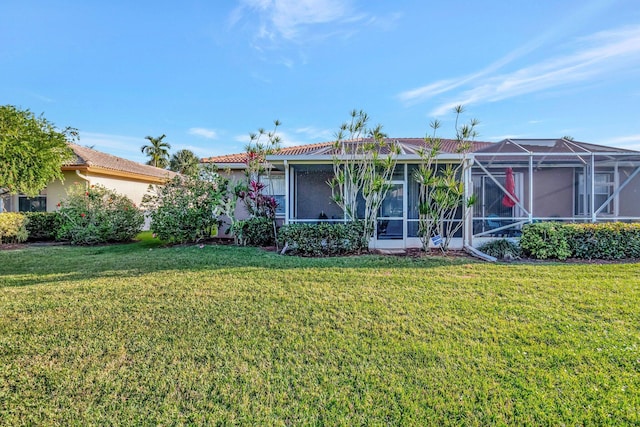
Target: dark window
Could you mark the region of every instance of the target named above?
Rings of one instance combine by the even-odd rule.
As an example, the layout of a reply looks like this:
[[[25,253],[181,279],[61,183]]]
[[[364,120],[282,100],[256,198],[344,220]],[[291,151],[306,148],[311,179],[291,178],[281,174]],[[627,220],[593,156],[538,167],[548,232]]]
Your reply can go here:
[[[19,212],[46,212],[46,196],[38,196],[31,198],[24,196],[19,196]]]

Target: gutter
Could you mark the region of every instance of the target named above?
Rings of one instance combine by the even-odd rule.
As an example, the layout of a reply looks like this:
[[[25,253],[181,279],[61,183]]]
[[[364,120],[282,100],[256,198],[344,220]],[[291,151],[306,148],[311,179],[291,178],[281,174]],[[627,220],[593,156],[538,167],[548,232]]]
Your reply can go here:
[[[79,170],[76,169],[75,172],[78,177],[87,182],[87,184],[90,184],[90,180],[86,175],[82,175]]]

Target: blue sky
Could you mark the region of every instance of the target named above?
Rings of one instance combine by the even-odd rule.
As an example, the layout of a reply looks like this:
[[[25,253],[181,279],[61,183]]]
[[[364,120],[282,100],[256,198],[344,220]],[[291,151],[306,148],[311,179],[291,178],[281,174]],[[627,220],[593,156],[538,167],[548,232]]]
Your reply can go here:
[[[250,132],[270,127],[274,119],[282,120],[281,133],[285,146],[330,140],[352,109],[363,109],[393,137],[424,137],[431,119],[442,120],[441,137],[453,137],[452,106],[465,104],[465,119],[479,119],[479,140],[497,141],[506,137],[549,138],[571,135],[577,140],[640,150],[640,3],[636,0],[480,0],[423,1],[342,0],[94,1],[56,1],[4,0],[0,5],[0,103],[16,105],[40,113],[60,127],[71,126],[80,129],[81,144],[138,161],[146,160],[140,151],[147,135],[164,135],[175,151],[186,147],[202,157],[242,151]]]

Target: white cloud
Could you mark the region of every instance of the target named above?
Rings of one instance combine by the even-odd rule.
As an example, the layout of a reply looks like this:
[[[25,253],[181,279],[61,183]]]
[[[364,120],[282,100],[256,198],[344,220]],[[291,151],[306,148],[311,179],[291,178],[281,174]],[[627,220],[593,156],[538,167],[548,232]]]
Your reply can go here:
[[[315,127],[311,126],[306,126],[308,127],[298,128],[294,130],[295,133],[304,135],[308,138],[312,140],[325,142],[334,139],[335,130],[326,129],[319,129]]]
[[[430,114],[437,116],[447,113],[455,106],[461,104],[466,105],[499,101],[518,96],[570,85],[583,84],[606,76],[610,78],[617,71],[627,71],[630,65],[640,65],[640,26],[632,26],[596,33],[573,44],[574,50],[561,56],[553,57],[538,63],[507,73],[491,75],[495,69],[509,62],[508,58],[497,61],[494,65],[471,75],[460,78],[438,81],[419,88],[406,91],[397,96],[406,103],[415,103],[462,87],[466,89],[451,96],[449,100],[436,107]]]
[[[275,43],[280,40],[299,43],[311,40],[319,40],[338,35],[348,36],[354,32],[354,25],[359,22],[374,24],[366,14],[357,12],[353,6],[353,0],[240,0],[240,5],[232,11],[228,18],[229,27],[234,27],[244,20],[250,24],[254,29],[256,40],[253,44],[254,48],[261,50],[263,42]],[[393,15],[393,19],[399,19],[398,15]],[[326,26],[320,30],[319,26]]]
[[[258,28],[259,38],[273,38],[277,36],[290,40],[296,38],[302,26],[328,23],[340,20],[350,15],[350,2],[342,0],[242,0],[242,6],[232,13],[231,19],[237,22],[243,8],[248,8],[258,13],[260,17],[260,24]]]
[[[603,141],[602,144],[605,145],[634,150],[640,151],[640,134],[634,134],[632,135],[620,136]]]
[[[199,136],[204,138],[211,139],[217,139],[218,135],[216,131],[211,129],[201,128],[190,128],[188,132],[191,135]]]

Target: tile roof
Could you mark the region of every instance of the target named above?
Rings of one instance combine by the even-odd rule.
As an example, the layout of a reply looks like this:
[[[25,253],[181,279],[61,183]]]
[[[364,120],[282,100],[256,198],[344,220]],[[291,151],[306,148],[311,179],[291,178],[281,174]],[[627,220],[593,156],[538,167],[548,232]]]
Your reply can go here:
[[[320,143],[309,144],[290,147],[285,147],[279,150],[274,156],[297,156],[330,155],[334,154],[333,146],[335,142],[322,142]],[[386,141],[396,141],[399,145],[401,150],[401,154],[417,154],[418,149],[426,147],[424,138],[387,138]],[[231,154],[204,158],[201,161],[205,163],[228,164],[233,163],[244,163],[246,159],[246,153]],[[456,140],[446,139],[442,139],[442,153],[455,153],[458,143]],[[472,151],[477,151],[489,146],[494,143],[474,141],[472,144]],[[361,141],[372,141],[369,139],[364,139]]]
[[[94,167],[106,170],[121,172],[156,179],[170,179],[177,175],[175,172],[139,163],[126,159],[105,153],[86,147],[75,144],[69,144],[75,154],[75,158],[65,163],[66,168],[71,169],[88,167],[89,168]]]

